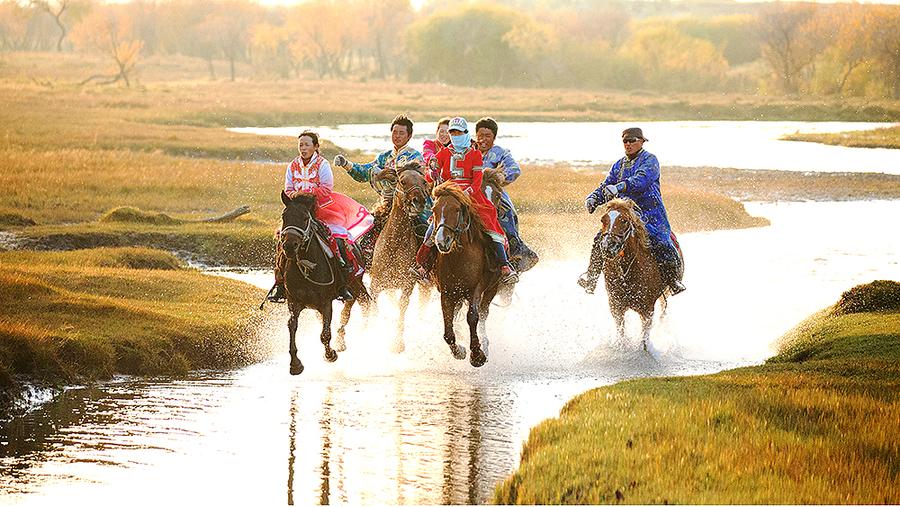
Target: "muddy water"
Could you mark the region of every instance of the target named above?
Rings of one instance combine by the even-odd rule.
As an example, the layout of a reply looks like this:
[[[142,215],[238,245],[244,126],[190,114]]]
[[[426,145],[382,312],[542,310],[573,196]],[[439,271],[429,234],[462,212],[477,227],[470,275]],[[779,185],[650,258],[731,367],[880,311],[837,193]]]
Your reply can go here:
[[[493,309],[489,324],[489,363],[479,370],[451,358],[442,340],[438,307],[434,299],[418,307],[414,301],[407,321],[406,352],[397,356],[387,351],[397,311],[384,298],[378,317],[367,325],[355,314],[348,335],[348,350],[332,365],[323,360],[316,319],[309,315],[301,325],[300,350],[307,371],[297,378],[288,375],[284,308],[273,308],[267,331],[279,354],[270,361],[232,372],[202,372],[183,380],[121,378],[96,387],[75,387],[0,428],[0,503],[44,504],[64,502],[263,502],[279,504],[384,503],[480,503],[489,500],[493,487],[513,470],[530,427],[558,412],[567,399],[587,389],[634,376],[702,373],[759,362],[772,353],[772,341],[806,315],[834,301],[846,287],[880,278],[900,279],[900,238],[885,235],[882,224],[900,215],[900,202],[835,203],[748,204],[751,213],[768,217],[774,225],[760,229],[689,234],[681,239],[687,255],[686,293],[671,300],[668,319],[655,329],[652,338],[657,361],[635,352],[636,344],[610,345],[612,328],[603,292],[591,298],[580,293],[572,282],[583,267],[582,255],[570,260],[546,260],[524,276],[510,307]],[[229,274],[265,286],[269,273]],[[629,324],[636,333],[637,318]]]

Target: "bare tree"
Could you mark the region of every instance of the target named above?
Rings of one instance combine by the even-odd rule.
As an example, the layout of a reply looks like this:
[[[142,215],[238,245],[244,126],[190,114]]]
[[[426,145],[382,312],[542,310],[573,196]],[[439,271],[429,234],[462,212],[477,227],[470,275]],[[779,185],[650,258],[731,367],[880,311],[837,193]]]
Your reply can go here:
[[[73,0],[57,0],[51,3],[49,0],[31,0],[31,5],[44,11],[51,15],[61,32],[57,42],[57,51],[62,52],[62,44],[68,32],[68,29],[63,22],[63,15],[71,6]]]
[[[77,44],[86,48],[97,51],[112,58],[115,64],[114,74],[106,75],[94,75],[82,81],[80,85],[96,80],[103,84],[111,84],[121,80],[125,82],[126,86],[130,87],[130,78],[136,66],[143,42],[135,37],[130,19],[122,13],[117,13],[111,7],[107,7],[102,11],[96,12],[77,26],[73,36]]]

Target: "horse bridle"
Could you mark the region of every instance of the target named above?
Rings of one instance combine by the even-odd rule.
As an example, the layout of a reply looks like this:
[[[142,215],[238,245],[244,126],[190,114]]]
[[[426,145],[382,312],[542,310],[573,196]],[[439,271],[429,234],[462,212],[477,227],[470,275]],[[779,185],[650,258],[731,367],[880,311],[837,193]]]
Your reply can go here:
[[[457,227],[451,227],[445,224],[443,220],[437,226],[434,232],[435,237],[442,227],[447,230],[452,234],[451,238],[450,249],[447,251],[452,251],[455,246],[458,242],[461,235],[468,232],[472,222],[471,218],[465,211],[461,204],[458,212]]]
[[[414,217],[420,214],[424,211],[425,204],[427,201],[427,194],[422,188],[418,187],[414,188],[421,197],[423,204],[423,210],[418,210],[414,207],[410,208],[409,205],[413,202],[406,197],[412,193],[412,192],[403,191],[400,180],[400,175],[404,172],[411,170],[417,172],[424,177],[424,175],[420,170],[409,168],[397,172],[397,183],[394,190],[395,196],[399,195],[404,200],[403,207],[409,217]]]
[[[329,261],[328,264],[331,279],[326,282],[322,282],[312,279],[310,273],[317,265],[313,262],[300,257],[301,250],[304,253],[308,252],[311,241],[314,235],[315,220],[312,215],[308,210],[304,210],[308,216],[307,224],[305,230],[295,226],[283,226],[279,235],[280,241],[284,242],[285,236],[292,236],[300,238],[301,247],[297,252],[294,257],[288,256],[288,259],[294,262],[304,279],[315,285],[324,286],[330,285],[334,282],[335,278],[333,267]]]

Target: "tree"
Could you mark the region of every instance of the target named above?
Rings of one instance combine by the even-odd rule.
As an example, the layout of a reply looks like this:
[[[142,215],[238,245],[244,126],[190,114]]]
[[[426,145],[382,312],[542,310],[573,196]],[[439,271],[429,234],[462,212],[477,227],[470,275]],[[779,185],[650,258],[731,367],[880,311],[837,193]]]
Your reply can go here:
[[[123,80],[128,88],[130,85],[130,78],[136,66],[143,42],[135,37],[131,20],[125,13],[109,6],[93,13],[73,30],[73,38],[78,46],[88,50],[97,51],[110,57],[115,62],[114,75],[94,75],[81,82],[82,85],[94,80],[100,80],[102,84],[110,84]]]
[[[360,43],[371,52],[377,67],[376,75],[381,78],[399,74],[401,66],[401,56],[404,51],[405,31],[413,19],[414,14],[409,0],[375,0],[361,2],[359,10],[363,24],[360,28]]]
[[[72,6],[73,0],[58,0],[51,2],[48,0],[32,0],[30,5],[42,10],[52,16],[55,22],[59,28],[61,33],[57,41],[57,51],[62,52],[62,44],[68,32],[68,28],[62,20],[64,13]]]
[[[803,70],[813,62],[820,50],[819,36],[810,22],[817,9],[815,5],[807,4],[786,4],[777,2],[760,10],[757,26],[763,48],[763,55],[773,71],[776,80],[784,91],[795,94],[799,89]]]
[[[313,0],[294,6],[288,13],[286,26],[299,28],[291,31],[290,51],[297,60],[309,62],[315,67],[320,77],[332,76],[339,77],[350,70],[350,53],[358,44],[358,40],[363,28],[361,18],[354,12],[354,7],[349,1]]]
[[[873,59],[881,71],[881,77],[890,93],[892,98],[900,100],[900,7],[894,6],[883,5],[879,6],[872,6],[868,26],[869,45]]]
[[[678,91],[703,91],[719,88],[723,83],[728,66],[720,50],[708,41],[686,35],[677,30],[673,25],[666,23],[651,23],[635,29],[632,37],[621,49],[638,60],[646,84],[655,89]]]

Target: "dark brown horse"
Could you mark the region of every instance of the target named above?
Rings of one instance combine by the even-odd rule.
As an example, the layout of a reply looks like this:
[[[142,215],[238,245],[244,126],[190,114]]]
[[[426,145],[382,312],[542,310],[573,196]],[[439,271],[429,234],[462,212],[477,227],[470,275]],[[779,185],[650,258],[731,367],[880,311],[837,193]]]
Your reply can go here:
[[[330,362],[337,360],[337,353],[331,346],[332,302],[337,296],[339,270],[342,269],[336,256],[320,237],[319,229],[325,227],[315,219],[316,199],[312,196],[301,195],[291,199],[282,191],[282,200],[285,206],[282,216],[282,225],[278,248],[278,264],[283,268],[288,307],[290,314],[288,325],[290,336],[289,350],[291,358],[290,373],[295,376],[303,372],[303,366],[297,355],[296,335],[299,313],[308,308],[318,311],[322,318],[321,341],[325,349],[325,359]],[[357,299],[363,304],[368,304],[370,299],[360,276],[353,276],[348,282],[348,289],[355,298],[344,302],[336,349],[344,350],[344,330],[354,303]]]
[[[416,217],[425,210],[429,188],[419,163],[412,162],[398,169],[396,174],[397,184],[389,216],[376,242],[372,260],[370,292],[373,302],[377,301],[378,295],[385,290],[400,290],[399,309],[400,311],[394,343],[391,349],[395,352],[402,352],[404,348],[403,337],[406,310],[416,281],[410,276],[409,271],[415,264],[415,256],[421,242],[415,234]],[[420,285],[423,299],[427,293],[426,285]]]
[[[433,278],[441,296],[441,303],[444,325],[444,338],[455,358],[462,359],[466,357],[466,349],[456,344],[453,322],[457,310],[465,300],[470,304],[466,316],[470,331],[471,365],[478,367],[483,365],[487,358],[478,336],[479,323],[484,327],[492,300],[498,290],[500,275],[498,267],[488,257],[490,239],[485,234],[485,228],[470,197],[451,181],[437,186],[433,192],[434,199],[433,218],[435,225],[434,239],[438,252],[433,274]]]
[[[624,340],[624,314],[629,309],[638,313],[642,322],[642,347],[646,350],[657,300],[661,300],[662,311],[665,312],[666,298],[666,285],[662,279],[658,265],[649,247],[648,234],[635,205],[632,201],[624,199],[613,199],[599,208],[602,225],[600,242],[604,252],[605,262],[603,272],[608,295],[611,314],[616,324],[618,340]]]

